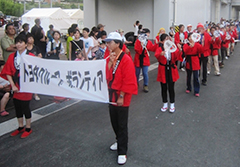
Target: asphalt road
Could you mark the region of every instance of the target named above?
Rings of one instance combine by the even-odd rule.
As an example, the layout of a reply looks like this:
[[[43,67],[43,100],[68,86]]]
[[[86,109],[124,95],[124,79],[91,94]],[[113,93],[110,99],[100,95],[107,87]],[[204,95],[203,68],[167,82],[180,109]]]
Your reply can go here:
[[[173,114],[160,112],[162,101],[160,94],[160,84],[156,82],[157,68],[149,73],[149,86],[150,92],[146,94],[139,87],[139,94],[133,97],[130,109],[129,122],[129,144],[128,159],[126,167],[240,167],[240,156],[239,143],[240,135],[239,131],[240,125],[240,91],[239,87],[240,79],[240,49],[237,45],[235,55],[225,62],[225,66],[221,71],[222,75],[218,77],[211,74],[208,78],[208,85],[205,87],[201,86],[199,99],[192,94],[185,94],[186,76],[185,72],[180,72],[180,78],[175,85],[176,97],[176,112]],[[0,166],[7,167],[40,167],[44,166],[49,167],[53,167],[57,166],[64,167],[112,167],[117,166],[117,153],[109,150],[109,146],[114,142],[115,137],[109,120],[108,105],[104,104],[83,101],[46,117],[32,124],[33,133],[27,139],[20,139],[19,136],[11,137],[7,134],[0,137]],[[153,56],[151,62],[156,62]]]

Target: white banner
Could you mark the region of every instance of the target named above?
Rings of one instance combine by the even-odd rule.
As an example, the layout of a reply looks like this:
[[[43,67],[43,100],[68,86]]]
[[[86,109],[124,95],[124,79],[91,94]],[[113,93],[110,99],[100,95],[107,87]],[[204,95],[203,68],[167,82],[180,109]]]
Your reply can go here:
[[[93,101],[100,102],[108,103],[109,102],[107,82],[106,81],[106,60],[86,61],[71,61],[55,60],[43,59],[36,57],[26,55],[21,57],[20,72],[20,92],[25,92],[56,96],[71,98]]]

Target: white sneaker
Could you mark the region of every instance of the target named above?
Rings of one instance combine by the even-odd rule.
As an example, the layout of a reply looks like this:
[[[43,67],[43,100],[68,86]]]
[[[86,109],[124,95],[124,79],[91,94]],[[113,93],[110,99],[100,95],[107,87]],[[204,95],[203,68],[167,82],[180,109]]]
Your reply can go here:
[[[171,108],[169,110],[170,113],[174,113],[175,111],[175,107]]]
[[[185,72],[185,69],[183,68],[181,68],[181,71]]]
[[[228,60],[228,57],[226,55],[225,59]]]
[[[36,102],[37,101],[41,100],[40,99],[40,98],[37,94],[35,97]]]
[[[110,146],[110,150],[115,151],[117,151],[117,146],[118,148],[117,142],[116,142]]]
[[[210,75],[210,71],[208,71],[207,74]]]
[[[125,155],[119,155],[118,158],[118,164],[120,165],[124,165],[125,164],[127,160],[127,156]]]
[[[222,74],[218,72],[217,74],[216,72],[216,76],[220,76]]]

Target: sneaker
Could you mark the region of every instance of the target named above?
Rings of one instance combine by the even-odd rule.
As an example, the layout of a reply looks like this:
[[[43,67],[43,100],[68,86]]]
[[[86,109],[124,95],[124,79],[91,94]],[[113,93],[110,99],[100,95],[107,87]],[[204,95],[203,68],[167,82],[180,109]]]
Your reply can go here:
[[[208,71],[207,74],[210,75],[210,71]]]
[[[174,113],[175,111],[175,107],[171,108],[169,110],[170,113]]]
[[[32,130],[29,131],[31,132],[24,131],[22,135],[21,134],[21,138],[25,138],[29,136],[32,132]]]
[[[185,69],[183,68],[179,69],[184,72],[185,72]]]
[[[206,82],[202,82],[203,87],[204,86],[207,86],[207,83]]]
[[[162,112],[166,112],[168,108],[169,107],[162,107],[161,110]]]
[[[7,116],[10,114],[8,112],[4,110],[5,111],[1,111],[0,114],[2,117]]]
[[[19,131],[18,129],[13,132],[12,132],[10,136],[12,136],[12,137],[17,135],[25,131],[25,128],[23,128],[23,129]]]
[[[117,145],[118,147],[117,142],[116,142],[110,146],[110,150],[115,151],[117,151]]]
[[[226,56],[225,59],[228,60],[228,56]]]
[[[200,96],[199,93],[196,93],[195,96],[198,97]]]
[[[148,86],[144,86],[143,91],[146,93],[150,92],[149,91]]]
[[[37,95],[35,95],[35,100],[38,101],[40,100],[40,97]]]
[[[124,165],[125,164],[127,160],[127,156],[125,155],[119,155],[118,158],[118,164],[120,165]]]
[[[186,93],[189,94],[190,92],[190,90],[186,90]]]
[[[219,73],[214,74],[217,76],[220,76],[222,74],[218,72]]]
[[[223,68],[224,68],[224,64],[222,64],[218,67]]]

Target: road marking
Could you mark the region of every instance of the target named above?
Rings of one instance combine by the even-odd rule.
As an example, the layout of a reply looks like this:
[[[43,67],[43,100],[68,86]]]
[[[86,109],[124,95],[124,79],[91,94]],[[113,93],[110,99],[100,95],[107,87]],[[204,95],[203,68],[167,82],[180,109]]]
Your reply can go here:
[[[52,103],[37,109],[33,111],[32,112],[32,123],[48,116],[62,110],[72,106],[82,101],[83,100],[70,100],[74,102],[67,105],[61,107],[47,114],[44,115],[36,114],[40,111],[46,109],[44,110],[50,109],[57,106],[59,104],[64,104],[64,102],[60,103]],[[17,118],[13,118],[0,124],[0,136],[4,135],[16,129],[18,126]],[[149,66],[149,72],[157,68],[158,68],[158,62]],[[143,78],[142,74],[139,78],[139,80],[140,82]],[[66,102],[68,102],[67,100]]]

